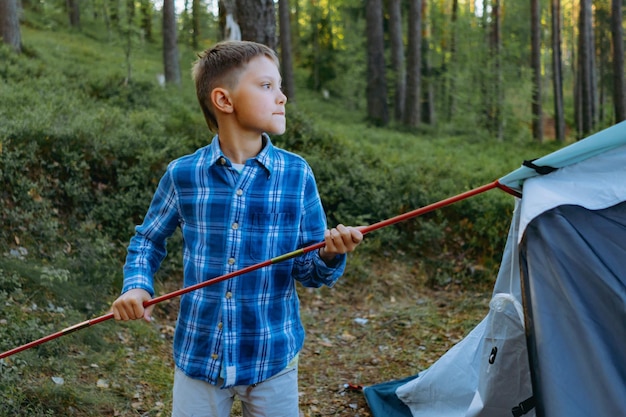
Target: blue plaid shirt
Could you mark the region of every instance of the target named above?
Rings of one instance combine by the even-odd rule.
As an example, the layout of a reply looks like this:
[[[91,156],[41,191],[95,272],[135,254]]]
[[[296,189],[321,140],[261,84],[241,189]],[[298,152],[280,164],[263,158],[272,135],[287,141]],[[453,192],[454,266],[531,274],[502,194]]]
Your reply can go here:
[[[273,146],[268,136],[263,135],[264,147],[256,157],[247,161],[241,173],[237,172],[221,151],[217,135],[211,144],[172,162],[160,182],[142,225],[136,227],[136,233],[130,241],[124,272],[124,292],[134,288],[142,288],[154,295],[153,276],[166,254],[166,240],[180,226],[184,242],[184,286],[190,286],[253,265],[323,240],[326,220],[312,171],[303,158]],[[334,267],[327,266],[315,250],[303,255],[182,295],[174,342],[174,358],[177,366],[191,377],[217,385],[221,367],[225,387],[252,384],[262,381],[283,370],[302,348],[305,336],[300,317],[295,280],[308,287],[332,286],[343,273],[346,259],[344,254]]]

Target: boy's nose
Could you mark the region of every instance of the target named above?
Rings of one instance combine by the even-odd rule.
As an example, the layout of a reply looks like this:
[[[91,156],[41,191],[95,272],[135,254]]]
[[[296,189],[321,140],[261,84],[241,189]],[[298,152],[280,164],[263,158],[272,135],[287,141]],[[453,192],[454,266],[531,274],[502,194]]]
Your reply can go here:
[[[287,100],[287,96],[281,91],[280,90],[278,97],[278,102],[282,104],[286,103]]]

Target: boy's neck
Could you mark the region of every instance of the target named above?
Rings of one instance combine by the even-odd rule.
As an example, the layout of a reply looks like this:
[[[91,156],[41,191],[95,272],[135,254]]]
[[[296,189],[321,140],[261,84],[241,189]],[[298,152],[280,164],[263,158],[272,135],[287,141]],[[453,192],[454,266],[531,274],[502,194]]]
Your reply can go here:
[[[218,136],[220,143],[220,147],[225,156],[233,163],[240,164],[245,164],[247,160],[255,157],[262,150],[264,143],[263,136],[258,134],[252,135],[234,135],[224,132],[220,129]]]

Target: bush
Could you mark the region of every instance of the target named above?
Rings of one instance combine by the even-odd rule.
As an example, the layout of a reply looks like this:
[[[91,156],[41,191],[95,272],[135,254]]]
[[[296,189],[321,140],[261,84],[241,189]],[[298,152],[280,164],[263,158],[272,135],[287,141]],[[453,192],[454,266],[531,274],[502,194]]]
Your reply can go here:
[[[0,66],[0,92],[6,105],[0,108],[0,117],[8,122],[0,125],[0,178],[5,185],[0,194],[2,228],[0,242],[3,248],[27,247],[47,259],[64,259],[76,269],[75,256],[104,256],[100,269],[109,275],[123,260],[123,245],[133,233],[133,226],[141,222],[160,177],[169,161],[208,143],[210,136],[191,90],[160,88],[143,77],[124,84],[118,67],[101,65],[95,72],[82,68],[83,62],[107,62],[92,48],[87,59],[72,59],[70,48],[65,48],[57,66],[45,50],[31,49],[30,55],[16,56],[3,48],[0,54],[5,59]],[[491,181],[511,169],[512,147],[477,137],[460,129],[439,131],[428,126],[415,133],[372,128],[356,120],[331,99],[314,103],[304,94],[299,96],[315,113],[315,118],[290,104],[287,133],[272,139],[276,145],[303,155],[314,169],[329,224],[372,224],[424,206]],[[475,198],[374,232],[368,238],[372,252],[400,250],[417,259],[432,259],[432,269],[463,273],[468,264],[479,262],[496,265],[506,236],[512,204],[510,197]],[[91,273],[107,285],[117,279]],[[179,252],[181,241],[174,238],[173,252]],[[95,244],[92,252],[85,248]],[[116,265],[107,269],[108,261]]]
[[[323,129],[315,127],[315,119],[297,109],[290,107],[287,132],[282,136],[272,139],[276,144],[303,155],[313,168],[330,225],[341,223],[353,225],[373,224],[434,203],[493,181],[510,170],[509,162],[512,158],[504,145],[485,140],[477,141],[462,135],[427,141],[415,138],[413,143],[407,143],[407,152],[397,142],[390,148],[389,144],[396,140],[410,140],[410,135],[392,133],[388,130],[344,125],[343,136],[333,135]],[[513,205],[513,198],[497,190],[456,203],[427,214],[373,232],[367,239],[375,241],[367,247],[372,251],[388,254],[400,251],[420,262],[428,275],[432,277],[431,284],[438,285],[452,279],[482,279],[483,275],[490,278],[498,265],[510,222]],[[383,135],[384,139],[377,144],[378,135]],[[486,274],[475,273],[486,267]],[[463,155],[475,155],[469,159]]]

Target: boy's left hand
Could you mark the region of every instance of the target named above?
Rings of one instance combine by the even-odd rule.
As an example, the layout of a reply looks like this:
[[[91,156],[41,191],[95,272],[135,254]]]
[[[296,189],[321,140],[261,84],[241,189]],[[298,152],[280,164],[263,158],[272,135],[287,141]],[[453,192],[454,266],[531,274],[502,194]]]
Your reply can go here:
[[[335,228],[327,230],[326,229],[324,238],[325,242],[325,246],[320,251],[320,257],[326,262],[332,261],[337,255],[347,253],[353,251],[361,242],[364,236],[358,228],[346,226],[340,224]]]

